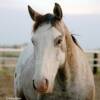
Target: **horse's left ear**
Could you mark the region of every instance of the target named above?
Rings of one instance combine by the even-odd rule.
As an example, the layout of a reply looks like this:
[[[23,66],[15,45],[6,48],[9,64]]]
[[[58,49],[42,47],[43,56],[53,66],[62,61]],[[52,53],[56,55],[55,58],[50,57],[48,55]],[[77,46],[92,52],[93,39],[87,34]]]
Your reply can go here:
[[[61,20],[63,15],[62,12],[62,10],[59,4],[57,3],[55,3],[55,6],[53,12],[56,19]]]

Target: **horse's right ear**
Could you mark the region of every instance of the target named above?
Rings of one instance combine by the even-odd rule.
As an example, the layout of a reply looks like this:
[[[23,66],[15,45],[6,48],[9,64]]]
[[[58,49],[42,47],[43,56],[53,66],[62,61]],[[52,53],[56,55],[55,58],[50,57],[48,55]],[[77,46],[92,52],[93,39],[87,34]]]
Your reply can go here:
[[[31,17],[33,21],[36,21],[38,17],[38,16],[42,16],[34,10],[28,5],[28,10]]]

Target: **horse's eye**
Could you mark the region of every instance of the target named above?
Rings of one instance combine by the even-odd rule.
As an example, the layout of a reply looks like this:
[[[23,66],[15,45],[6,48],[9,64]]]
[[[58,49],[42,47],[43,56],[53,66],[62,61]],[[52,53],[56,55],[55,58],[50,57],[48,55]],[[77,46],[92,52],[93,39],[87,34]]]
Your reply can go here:
[[[31,41],[34,45],[34,41],[32,40]]]
[[[57,45],[61,44],[62,40],[63,39],[58,39],[57,44]]]
[[[58,36],[60,37],[56,38],[54,42],[55,46],[59,46],[62,42],[62,36]]]

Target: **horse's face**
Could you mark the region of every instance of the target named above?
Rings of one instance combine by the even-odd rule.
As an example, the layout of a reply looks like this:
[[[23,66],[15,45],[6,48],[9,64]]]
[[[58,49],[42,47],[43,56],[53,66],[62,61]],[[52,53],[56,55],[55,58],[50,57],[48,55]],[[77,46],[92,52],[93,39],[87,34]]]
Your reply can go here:
[[[41,86],[41,88],[49,88],[47,89],[52,90],[54,82],[55,77],[59,68],[64,64],[65,60],[65,39],[63,35],[55,28],[53,26],[51,29],[49,24],[48,24],[41,26],[35,33],[32,38],[33,43],[34,47],[34,62],[35,72],[33,80],[34,80],[34,85],[37,87],[42,84],[46,86]]]
[[[33,62],[34,60],[34,72],[35,72],[33,76],[33,87],[39,92],[43,92],[47,93],[52,92],[54,84],[55,79],[58,69],[62,67],[63,66],[65,62],[65,58],[66,44],[65,38],[64,34],[63,34],[56,29],[58,28],[55,28],[55,27],[50,24],[52,23],[42,23],[44,24],[40,24],[42,25],[38,27],[36,31],[34,31],[32,38],[32,42],[34,46],[34,57]],[[56,5],[57,7],[60,5]],[[34,17],[33,19],[35,19]],[[59,22],[60,24],[60,21]]]

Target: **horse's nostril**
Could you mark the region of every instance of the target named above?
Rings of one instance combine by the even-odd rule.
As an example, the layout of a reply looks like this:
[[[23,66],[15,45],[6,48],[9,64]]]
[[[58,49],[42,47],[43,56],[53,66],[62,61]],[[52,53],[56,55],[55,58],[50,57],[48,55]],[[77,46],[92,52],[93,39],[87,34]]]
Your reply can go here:
[[[49,80],[45,79],[46,83],[47,88],[48,86],[48,81]]]
[[[33,81],[33,87],[36,91],[36,87],[34,81],[33,79]]]

